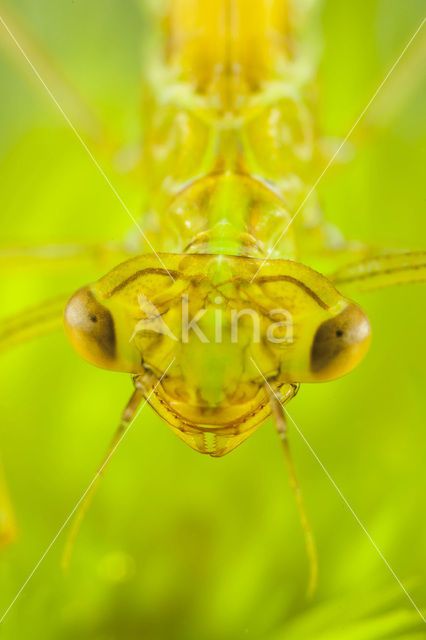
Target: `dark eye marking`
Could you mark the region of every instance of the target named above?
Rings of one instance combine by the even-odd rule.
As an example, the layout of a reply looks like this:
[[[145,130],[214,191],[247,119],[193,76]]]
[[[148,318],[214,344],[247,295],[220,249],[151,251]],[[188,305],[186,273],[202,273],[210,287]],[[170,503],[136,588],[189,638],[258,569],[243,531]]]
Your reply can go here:
[[[360,308],[353,304],[350,304],[342,311],[337,315],[321,323],[316,332],[313,341],[311,349],[311,371],[316,372],[323,370],[344,352],[352,347],[362,343],[367,339],[370,334],[370,327],[365,315]]]
[[[93,340],[100,346],[102,350],[112,358],[115,356],[116,340],[113,317],[108,309],[98,302],[92,292],[88,291],[86,295],[85,303],[87,316],[86,317],[90,323],[86,329]]]
[[[336,336],[341,337],[343,333],[342,329],[336,328],[336,324],[340,324],[341,320],[339,316],[336,318],[331,318],[320,325],[315,335],[311,350],[311,368],[313,372],[318,372],[325,368],[339,354],[343,347],[342,341],[336,340]]]

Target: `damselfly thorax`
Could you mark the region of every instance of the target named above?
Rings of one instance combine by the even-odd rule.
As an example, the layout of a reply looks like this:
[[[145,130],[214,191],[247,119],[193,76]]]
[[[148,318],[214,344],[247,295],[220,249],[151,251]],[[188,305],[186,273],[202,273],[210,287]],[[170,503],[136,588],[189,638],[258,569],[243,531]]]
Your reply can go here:
[[[147,227],[158,249],[172,252],[221,253],[259,257],[274,247],[272,257],[295,257],[294,228],[290,228],[278,244],[274,245],[305,192],[314,154],[314,140],[312,118],[303,95],[305,80],[291,62],[289,25],[284,2],[219,1],[207,3],[179,1],[170,4],[165,54],[158,58],[148,74],[149,84],[146,103],[148,124],[144,148],[143,176],[146,186],[147,199],[144,203]]]

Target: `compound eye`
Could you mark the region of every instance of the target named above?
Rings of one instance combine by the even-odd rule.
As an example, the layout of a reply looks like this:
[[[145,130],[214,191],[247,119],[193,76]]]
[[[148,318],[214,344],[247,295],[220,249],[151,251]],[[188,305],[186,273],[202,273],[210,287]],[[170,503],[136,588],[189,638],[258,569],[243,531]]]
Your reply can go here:
[[[68,302],[64,315],[64,322],[66,334],[71,344],[79,355],[91,363],[102,368],[116,369],[116,339],[113,319],[109,310],[97,301],[94,295],[88,287],[84,287],[75,293]]]
[[[311,370],[316,380],[321,381],[330,380],[343,376],[354,368],[364,356],[369,346],[371,331],[368,319],[364,311],[356,304],[350,303],[343,311],[333,318],[325,321],[319,326],[314,337],[311,350]]]

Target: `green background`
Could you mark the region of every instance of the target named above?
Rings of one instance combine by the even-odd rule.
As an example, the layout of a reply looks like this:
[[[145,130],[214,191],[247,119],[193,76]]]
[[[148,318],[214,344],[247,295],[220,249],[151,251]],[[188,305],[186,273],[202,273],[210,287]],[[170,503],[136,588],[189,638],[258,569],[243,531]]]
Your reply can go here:
[[[67,532],[60,536],[0,627],[1,638],[114,640],[118,639],[213,640],[363,640],[389,638],[426,638],[426,627],[300,437],[292,429],[291,444],[317,540],[320,563],[320,587],[311,602],[306,599],[307,569],[303,540],[277,436],[270,420],[240,448],[223,459],[209,459],[190,450],[146,407],[116,453],[80,532],[69,573],[64,576],[59,565]],[[290,406],[290,413],[419,607],[426,611],[426,473],[425,390],[426,374],[425,289],[421,284],[358,297],[371,318],[374,336],[368,358],[350,375],[332,384],[305,385]],[[0,370],[0,450],[18,525],[18,539],[0,554],[0,612],[6,609],[92,478],[132,388],[128,376],[95,369],[78,358],[60,333],[23,346],[2,356]],[[0,206],[2,247],[47,242],[101,241],[128,235],[130,220],[0,25]],[[373,244],[412,249],[425,248],[425,149],[426,145],[424,61],[426,29],[354,135],[341,163],[330,169],[318,189],[326,217],[350,236]],[[137,147],[141,128],[140,71],[150,47],[148,13],[131,0],[13,0],[0,3],[0,14],[19,30],[22,44],[36,42],[49,61],[67,78],[129,155]],[[329,0],[317,6],[308,40],[316,48],[319,61],[319,115],[322,133],[332,138],[343,138],[423,18],[422,1],[366,0],[356,3]],[[13,267],[0,273],[1,313],[7,315],[56,294],[70,292],[100,275],[99,268],[26,270]],[[143,184],[121,172],[123,151],[111,161],[99,152],[108,174],[131,210],[138,213]],[[51,87],[89,143],[92,135],[70,103],[63,84]]]

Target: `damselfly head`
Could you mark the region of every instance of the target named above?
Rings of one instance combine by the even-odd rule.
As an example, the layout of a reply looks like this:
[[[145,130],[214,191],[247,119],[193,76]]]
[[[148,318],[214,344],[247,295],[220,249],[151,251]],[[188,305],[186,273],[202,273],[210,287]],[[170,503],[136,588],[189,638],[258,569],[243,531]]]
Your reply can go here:
[[[142,256],[123,263],[96,283],[77,292],[68,303],[65,313],[65,328],[70,341],[79,354],[96,366],[133,373],[142,384],[146,376],[160,381],[149,400],[154,409],[189,444],[198,450],[213,455],[222,455],[235,447],[256,429],[270,413],[267,386],[271,385],[286,403],[294,394],[298,383],[331,380],[353,369],[366,352],[370,337],[370,329],[367,317],[360,307],[341,296],[327,279],[307,267],[292,261],[272,260],[265,263],[259,273],[260,260],[235,256],[196,254],[185,255],[162,254],[161,258],[166,268],[159,267],[156,256]]]

